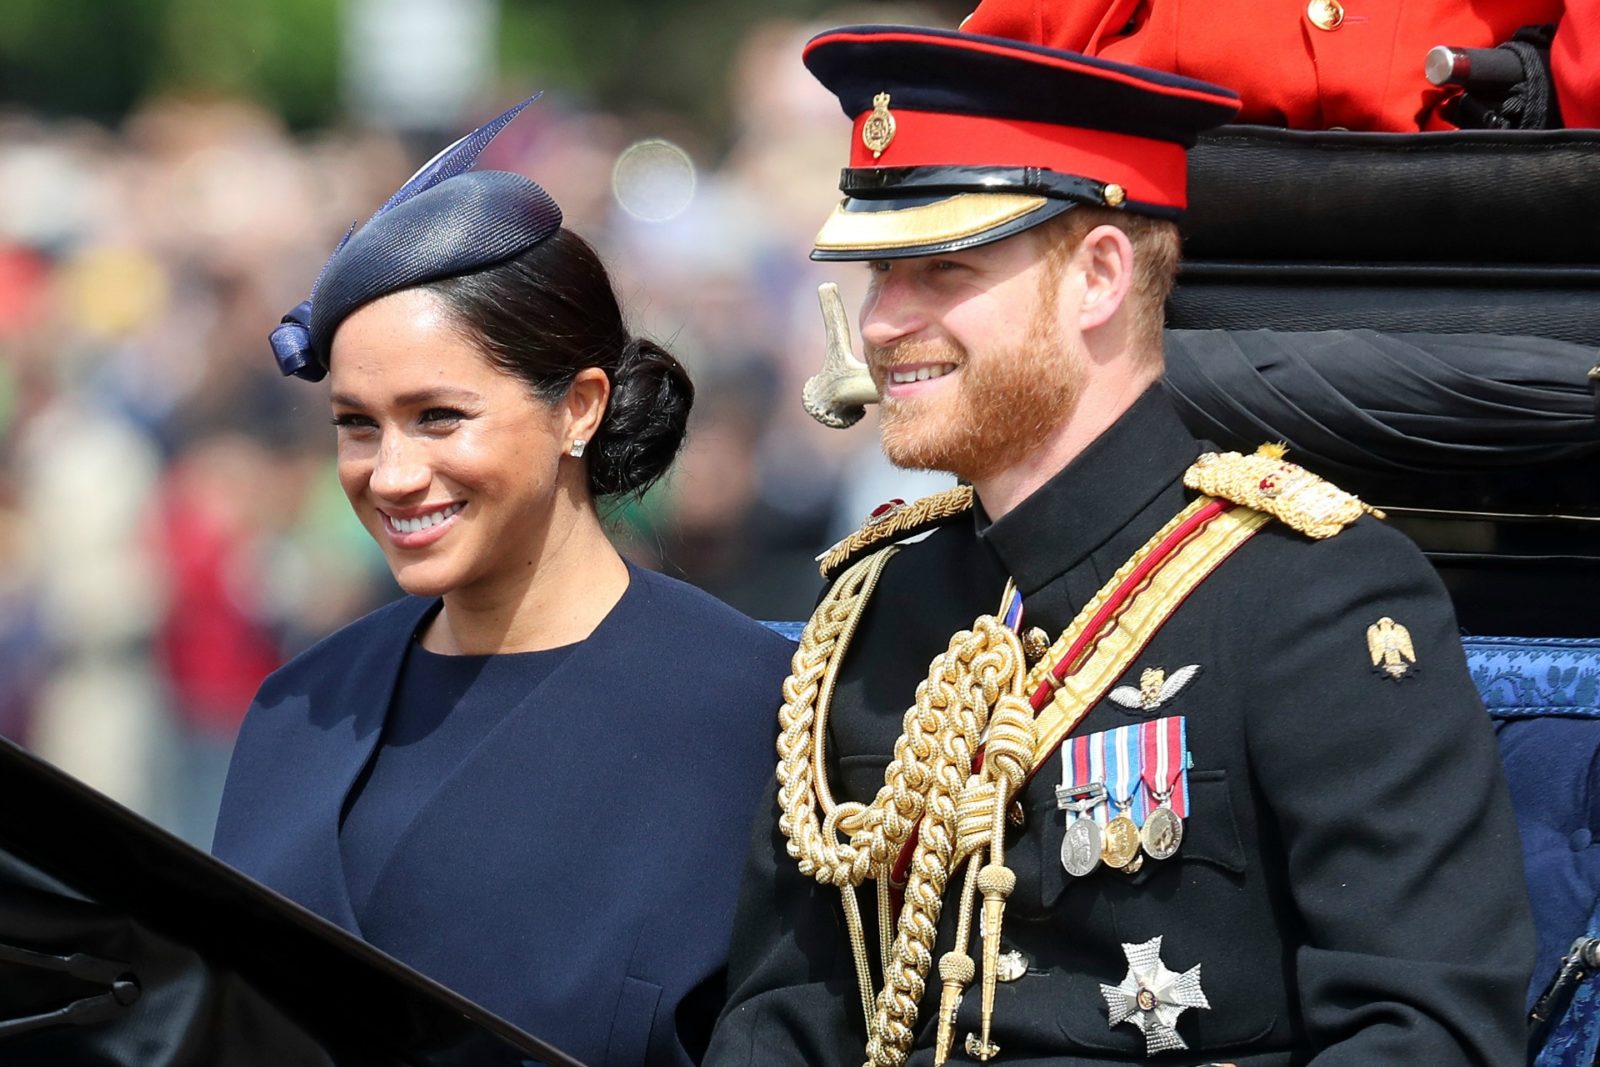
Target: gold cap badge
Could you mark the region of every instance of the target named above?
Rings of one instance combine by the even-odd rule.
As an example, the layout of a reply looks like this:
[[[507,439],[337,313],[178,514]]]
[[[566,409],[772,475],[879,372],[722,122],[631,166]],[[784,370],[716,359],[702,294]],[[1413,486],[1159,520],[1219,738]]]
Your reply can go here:
[[[873,152],[874,158],[879,158],[891,142],[895,134],[896,123],[894,117],[888,108],[891,96],[887,93],[880,93],[875,95],[873,102],[874,109],[863,125],[861,137],[864,145]]]

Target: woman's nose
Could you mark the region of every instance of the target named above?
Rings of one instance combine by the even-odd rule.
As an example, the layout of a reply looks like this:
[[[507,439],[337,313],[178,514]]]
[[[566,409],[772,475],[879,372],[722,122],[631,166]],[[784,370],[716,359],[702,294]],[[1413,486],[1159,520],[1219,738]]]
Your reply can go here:
[[[369,485],[375,494],[388,499],[400,499],[426,490],[431,481],[431,472],[421,447],[410,441],[403,433],[389,433],[384,435],[377,451]]]

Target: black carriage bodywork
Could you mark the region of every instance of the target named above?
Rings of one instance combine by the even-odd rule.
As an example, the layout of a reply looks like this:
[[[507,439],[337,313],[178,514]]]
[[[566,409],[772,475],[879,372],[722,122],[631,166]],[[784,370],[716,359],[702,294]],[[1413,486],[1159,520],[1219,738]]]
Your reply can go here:
[[[1309,427],[1280,408],[1276,428],[1299,460],[1386,510],[1428,553],[1451,590],[1464,629],[1477,634],[1600,636],[1600,406],[1595,355],[1600,349],[1600,130],[1374,134],[1231,127],[1204,137],[1192,156],[1185,264],[1168,312],[1174,330],[1382,331],[1393,334],[1504,335],[1503,368],[1478,397],[1453,395],[1443,384],[1427,401],[1441,448],[1404,440],[1410,454],[1394,454],[1396,435],[1380,435],[1362,418],[1324,427],[1358,449],[1341,457],[1306,441]],[[1234,410],[1189,405],[1186,416],[1196,431],[1229,447],[1254,448],[1262,428]],[[1544,404],[1548,418],[1534,425],[1504,421],[1479,400],[1496,397],[1493,384],[1519,390],[1519,404]],[[1588,352],[1540,362],[1535,381],[1521,375],[1533,358],[1518,336],[1570,341]],[[1417,402],[1414,397],[1394,397],[1396,408]]]
[[[1274,438],[1289,442],[1292,457],[1379,507],[1425,551],[1454,599],[1474,677],[1494,721],[1517,813],[1540,941],[1540,964],[1530,989],[1530,1060],[1542,1066],[1592,1064],[1600,1038],[1600,706],[1600,130],[1374,134],[1229,127],[1206,136],[1191,156],[1191,212],[1186,224],[1185,264],[1169,307],[1168,386],[1196,434],[1242,451]],[[1372,383],[1359,359],[1381,361]]]
[[[8,741],[0,739],[0,1061],[11,1067],[460,1067],[577,1066],[576,1061],[164,831]]]

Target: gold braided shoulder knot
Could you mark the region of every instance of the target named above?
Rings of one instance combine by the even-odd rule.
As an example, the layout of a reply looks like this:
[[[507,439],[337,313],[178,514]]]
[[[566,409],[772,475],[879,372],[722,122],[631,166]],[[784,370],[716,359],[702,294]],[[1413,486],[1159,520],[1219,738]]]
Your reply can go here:
[[[869,517],[859,529],[837,543],[818,558],[820,572],[824,579],[831,579],[841,568],[859,558],[861,553],[890,541],[901,539],[948,520],[971,509],[974,497],[970,485],[958,485],[909,503],[898,503]]]
[[[1184,484],[1190,488],[1270,515],[1315,540],[1333,536],[1367,512],[1383,519],[1383,513],[1298,465],[1284,459],[1287,450],[1282,444],[1264,444],[1250,456],[1235,452],[1202,454],[1184,474]]]

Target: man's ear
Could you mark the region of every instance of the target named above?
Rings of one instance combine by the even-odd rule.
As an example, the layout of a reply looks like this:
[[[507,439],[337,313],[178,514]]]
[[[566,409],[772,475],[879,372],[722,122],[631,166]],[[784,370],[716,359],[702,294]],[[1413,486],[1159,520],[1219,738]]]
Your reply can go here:
[[[561,406],[566,418],[567,427],[564,436],[573,439],[592,440],[597,432],[605,414],[611,390],[609,376],[597,366],[580,370],[574,377]]]
[[[1091,230],[1081,241],[1075,257],[1083,278],[1083,295],[1078,310],[1080,331],[1087,332],[1103,325],[1114,316],[1125,300],[1132,285],[1134,254],[1129,238],[1120,228],[1110,225],[1100,225]]]

